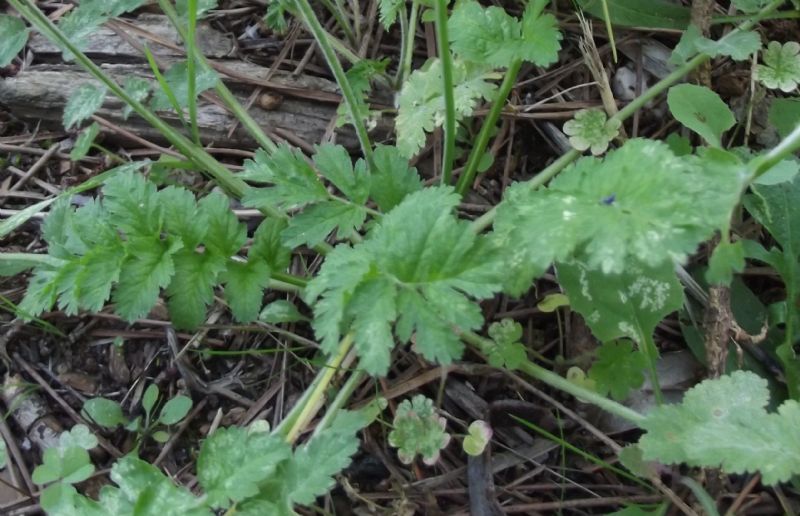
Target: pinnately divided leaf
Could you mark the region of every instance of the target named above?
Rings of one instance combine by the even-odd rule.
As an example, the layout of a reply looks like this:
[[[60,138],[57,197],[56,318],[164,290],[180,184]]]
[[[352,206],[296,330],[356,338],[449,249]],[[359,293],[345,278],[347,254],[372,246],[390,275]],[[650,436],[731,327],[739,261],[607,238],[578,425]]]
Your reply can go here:
[[[397,146],[403,156],[410,157],[416,154],[425,144],[425,134],[442,125],[444,121],[445,105],[442,89],[442,64],[439,58],[428,62],[426,66],[413,72],[403,86],[397,99],[398,113],[395,122],[397,137]],[[460,120],[471,115],[480,99],[491,100],[498,86],[487,81],[491,76],[484,65],[472,64],[458,60],[453,61],[453,75],[456,116]]]
[[[288,250],[281,246],[275,231],[283,228],[270,219],[257,229],[248,262],[235,257],[246,240],[245,227],[230,210],[228,198],[216,191],[198,201],[186,189],[169,187],[159,191],[140,174],[127,169],[112,176],[104,184],[102,200],[91,200],[75,211],[65,200],[56,203],[43,226],[43,235],[49,246],[49,253],[53,260],[39,264],[20,308],[31,317],[51,308],[56,301],[60,308],[72,315],[82,309],[99,311],[111,296],[116,306],[117,313],[131,321],[147,315],[165,290],[174,325],[179,328],[193,328],[205,321],[206,307],[213,301],[214,287],[226,281],[225,296],[236,319],[243,322],[255,320],[261,308],[261,299],[273,266],[278,270],[288,265]]]
[[[723,151],[710,150],[700,158],[675,156],[665,143],[634,138],[602,159],[584,157],[562,173],[546,189],[532,190],[525,184],[512,186],[499,206],[494,235],[500,247],[507,250],[507,277],[513,279],[505,284],[509,292],[519,294],[529,287],[531,279],[540,274],[555,261],[564,262],[573,257],[581,258],[589,269],[599,269],[608,274],[620,274],[631,263],[654,268],[664,263],[684,259],[718,228],[723,226],[737,203],[744,176],[742,164]]]
[[[793,400],[784,402],[776,412],[767,413],[766,409],[769,399],[767,382],[752,372],[738,371],[731,375],[704,381],[688,391],[681,404],[660,406],[651,410],[641,426],[647,433],[638,441],[645,459],[670,464],[684,463],[691,466],[710,467],[722,467],[727,473],[740,474],[759,471],[765,484],[772,485],[789,479],[800,472],[800,441],[797,437],[796,427],[800,422],[800,404]]]
[[[238,502],[259,494],[259,485],[274,474],[280,463],[291,457],[291,449],[287,443],[278,436],[263,432],[251,432],[243,428],[232,427],[218,430],[203,443],[198,460],[198,480],[207,494],[209,506],[227,508],[232,502]]]
[[[463,346],[452,328],[475,329],[483,324],[480,308],[466,296],[486,299],[499,289],[497,261],[487,237],[474,235],[466,222],[459,221],[452,212],[460,199],[450,187],[432,187],[410,194],[380,221],[363,242],[353,246],[339,245],[327,256],[319,275],[310,282],[306,290],[306,300],[314,306],[314,329],[325,351],[334,352],[345,329],[352,328],[361,365],[371,374],[385,375],[390,363],[390,353],[394,346],[392,327],[396,322],[394,335],[405,343],[416,333],[416,349],[430,360],[447,363],[460,356]]]
[[[511,17],[502,7],[492,6],[484,9],[476,0],[464,0],[457,3],[448,22],[448,30],[453,51],[461,58],[465,60],[497,67],[507,67],[516,60],[529,61],[540,66],[549,66],[557,60],[562,36],[558,29],[557,21],[552,14],[542,14],[543,2],[529,2],[521,20]]]

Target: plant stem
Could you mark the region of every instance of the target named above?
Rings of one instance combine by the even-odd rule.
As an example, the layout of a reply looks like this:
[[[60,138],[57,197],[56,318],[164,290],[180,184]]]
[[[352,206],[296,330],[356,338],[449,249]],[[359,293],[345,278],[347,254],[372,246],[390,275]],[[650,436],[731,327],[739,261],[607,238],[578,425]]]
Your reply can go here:
[[[331,0],[321,0],[321,2],[334,17],[337,23],[344,33],[349,43],[355,46],[357,42],[349,23],[343,15],[344,11],[332,3]]]
[[[19,264],[20,266],[29,265],[31,267],[42,265],[56,268],[63,266],[64,261],[46,254],[22,253],[10,253],[4,252],[0,254],[0,266],[10,264]]]
[[[491,109],[484,121],[476,140],[472,148],[465,168],[458,181],[456,188],[457,192],[463,196],[467,191],[474,180],[479,165],[489,142],[491,133],[500,117],[506,101],[513,87],[522,64],[522,60],[518,59],[513,61],[507,70]]]
[[[449,49],[449,43],[447,23],[447,0],[436,0],[435,5],[437,49],[442,66],[443,90],[445,105],[444,138],[444,146],[442,159],[441,184],[446,185],[451,182],[453,165],[455,155],[456,121],[453,81],[453,67],[452,56]]]
[[[215,90],[221,99],[232,113],[240,122],[259,145],[270,153],[274,152],[277,148],[276,144],[266,135],[259,125],[228,88],[221,79],[216,82]],[[159,3],[163,11],[184,41],[187,42],[193,39],[187,35],[180,23],[179,17],[169,1],[159,0]],[[206,59],[202,53],[196,53],[196,56],[202,63],[210,68]]]
[[[769,170],[778,163],[788,158],[800,148],[800,125],[799,125],[777,145],[765,154],[753,159],[748,166],[751,170],[750,177],[751,182]]]
[[[652,335],[643,333],[640,351],[644,353],[648,363],[649,374],[654,397],[657,405],[662,405],[664,401],[657,370],[657,366],[658,350],[653,340]]]
[[[296,0],[296,5],[306,25],[313,35],[341,90],[366,161],[370,171],[374,171],[374,165],[371,145],[358,100],[329,40],[327,35],[316,16],[308,0]]]
[[[703,54],[699,54],[655,84],[609,119],[623,122],[657,96],[679,81],[696,68],[709,60],[710,56]],[[527,183],[531,189],[536,189],[544,184],[583,154],[573,149],[563,155]],[[761,20],[769,15],[782,4],[784,0],[773,0],[757,14],[751,16],[743,23],[720,40],[723,41],[737,33],[748,30],[754,26]],[[478,233],[491,226],[497,215],[497,205],[472,223],[472,229]],[[547,176],[540,179],[543,175]]]
[[[327,389],[334,376],[350,351],[354,340],[352,332],[343,338],[336,353],[326,364],[298,402],[295,408],[301,407],[295,417],[293,409],[278,429],[280,431],[284,430],[284,422],[291,421],[291,426],[285,433],[287,443],[293,443],[308,424],[318,410]]]
[[[416,0],[412,0],[411,8],[408,20],[407,28],[404,34],[404,38],[401,43],[403,46],[401,49],[401,57],[396,80],[396,88],[401,88],[404,80],[410,75],[413,58],[413,54],[416,34],[416,30],[419,7],[419,2]],[[401,22],[405,19],[401,18]]]
[[[358,386],[367,375],[363,370],[356,370],[350,376],[328,407],[325,414],[316,426],[313,436],[317,436],[321,432],[330,425],[338,410],[342,409]]]
[[[530,361],[525,361],[518,369],[528,375],[564,392],[572,395],[581,400],[595,405],[610,413],[620,417],[638,425],[645,419],[643,415],[619,403],[571,382],[564,378]],[[459,334],[464,341],[476,348],[483,354],[488,354],[495,345],[491,340],[486,339],[475,333],[466,331]]]
[[[192,137],[196,145],[200,145],[200,139],[197,118],[196,77],[196,53],[197,55],[196,40],[197,4],[197,0],[188,0],[188,28],[186,36],[184,40],[186,48],[187,57],[188,103]]]

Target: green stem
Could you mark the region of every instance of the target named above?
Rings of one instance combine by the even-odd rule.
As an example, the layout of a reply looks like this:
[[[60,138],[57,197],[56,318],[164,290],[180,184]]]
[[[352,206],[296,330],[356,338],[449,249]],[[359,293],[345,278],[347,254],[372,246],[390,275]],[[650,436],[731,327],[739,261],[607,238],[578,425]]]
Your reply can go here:
[[[302,291],[302,287],[297,285],[293,283],[286,282],[276,279],[270,279],[267,288],[273,290],[296,294],[300,294]]]
[[[658,351],[651,334],[642,334],[641,350],[647,359],[650,379],[654,397],[657,405],[662,405],[664,401],[662,392],[660,385],[657,368]]]
[[[402,42],[403,46],[401,52],[401,60],[396,79],[396,83],[398,90],[402,85],[404,80],[410,75],[413,58],[413,54],[416,34],[416,30],[419,7],[419,2],[414,0],[411,5],[411,9],[408,20],[408,26]]]
[[[197,117],[196,76],[196,56],[197,52],[196,41],[197,0],[188,0],[188,28],[185,40],[187,57],[188,101],[188,105],[192,136],[195,144],[200,145],[200,138]]]
[[[705,54],[700,54],[675,70],[631,102],[610,119],[623,122],[656,97],[698,67],[711,58]],[[566,153],[527,183],[533,189],[541,186],[583,154],[573,149]],[[769,15],[782,4],[784,0],[774,0],[756,15],[750,16],[745,22],[725,36],[719,41],[724,41],[737,33],[748,30],[754,26],[761,20]],[[473,222],[472,227],[475,232],[481,232],[492,224],[497,215],[497,205],[485,214]],[[542,180],[538,179],[546,172],[546,177]]]
[[[218,95],[228,108],[260,146],[270,153],[274,152],[277,148],[276,144],[266,135],[259,125],[228,88],[221,79],[216,82],[215,89]],[[192,39],[186,33],[180,23],[178,15],[170,2],[160,0],[160,4],[163,11],[177,31],[183,40],[187,42]],[[202,53],[196,53],[196,57],[201,60],[204,65],[210,68],[210,66]]]
[[[348,41],[352,45],[356,46],[356,39],[349,23],[343,15],[344,11],[339,8],[330,1],[332,0],[321,0],[321,2],[334,17],[337,23],[344,33]]]
[[[800,147],[800,125],[799,125],[777,145],[765,154],[754,159],[749,163],[748,167],[751,171],[750,176],[750,181],[754,180],[782,161],[792,156]]]
[[[374,165],[371,145],[358,100],[329,40],[327,35],[316,16],[308,0],[296,0],[295,3],[306,25],[313,35],[341,90],[353,125],[360,143],[364,157],[370,171],[374,171]]]
[[[296,286],[304,289],[308,282],[305,278],[302,277],[279,272],[272,272],[271,277],[276,280]]]
[[[646,417],[619,403],[571,382],[564,378],[530,361],[525,361],[518,369],[528,375],[564,392],[568,393],[585,402],[593,404],[610,413],[639,425]],[[495,345],[492,341],[484,338],[472,332],[461,332],[460,336],[464,341],[478,349],[482,354],[489,354]]]
[[[507,99],[513,87],[522,64],[522,60],[518,59],[513,61],[507,70],[497,96],[482,126],[470,153],[466,166],[456,186],[457,192],[463,196],[467,191],[474,180],[481,160],[488,145],[491,134],[501,114]]]
[[[437,49],[442,66],[443,90],[445,105],[444,140],[444,146],[442,159],[441,184],[447,185],[451,182],[453,165],[455,154],[456,122],[455,105],[453,85],[453,67],[452,56],[450,52],[447,22],[447,6],[448,0],[436,0],[435,5]]]
[[[57,268],[63,266],[64,261],[46,254],[20,253],[8,253],[4,252],[0,254],[0,266],[19,264],[19,266],[24,266],[29,265],[29,267],[42,266]],[[2,271],[2,267],[0,267],[0,271]]]
[[[316,426],[313,436],[317,436],[322,431],[329,426],[338,411],[343,408],[355,390],[367,375],[363,370],[356,370],[350,376],[328,407],[325,414]]]
[[[320,407],[326,391],[336,373],[350,351],[353,343],[353,334],[348,334],[342,340],[336,353],[326,364],[298,402],[294,408],[301,407],[295,415],[295,408],[290,413],[277,429],[280,432],[285,432],[286,442],[293,443],[306,427]],[[284,422],[291,425],[287,430]]]

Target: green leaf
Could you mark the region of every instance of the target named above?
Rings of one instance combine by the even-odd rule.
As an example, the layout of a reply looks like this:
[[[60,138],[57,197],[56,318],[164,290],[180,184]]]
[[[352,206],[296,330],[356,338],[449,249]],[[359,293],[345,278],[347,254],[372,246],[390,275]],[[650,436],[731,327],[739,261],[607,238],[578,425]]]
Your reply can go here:
[[[405,0],[379,0],[379,20],[387,31],[396,21],[398,15],[405,4]]]
[[[166,425],[172,425],[177,423],[183,419],[188,413],[192,406],[192,401],[189,397],[181,395],[177,395],[165,403],[159,414],[158,421]]]
[[[348,82],[355,95],[357,102],[356,111],[360,113],[362,118],[366,119],[365,123],[369,126],[374,123],[373,118],[380,119],[381,115],[380,111],[370,111],[366,98],[367,94],[372,88],[371,81],[385,72],[389,62],[388,57],[381,60],[361,59],[350,68],[345,74]],[[341,127],[351,122],[351,115],[348,108],[344,103],[340,103],[337,109],[337,127]]]
[[[135,100],[143,103],[150,93],[151,86],[150,81],[136,76],[131,76],[124,79],[122,86],[124,91]],[[127,104],[123,108],[122,113],[123,119],[127,120],[127,119],[133,111],[133,108]]]
[[[453,52],[466,61],[482,63],[495,67],[507,67],[516,60],[524,60],[545,67],[557,61],[561,37],[555,17],[549,14],[541,15],[542,6],[540,2],[532,2],[528,4],[521,21],[507,14],[503,8],[495,6],[484,8],[476,0],[464,0],[457,3],[448,21],[448,31]]]
[[[703,38],[702,34],[696,25],[690,24],[683,32],[679,41],[669,58],[668,63],[678,66],[683,65],[698,53],[696,42]]]
[[[90,117],[99,109],[102,107],[107,90],[105,86],[97,86],[90,84],[83,84],[75,90],[65,106],[63,116],[63,126],[68,130]]]
[[[169,439],[170,438],[170,434],[165,431],[159,430],[154,432],[153,432],[152,436],[153,440],[157,442],[162,444],[166,443]]]
[[[771,102],[768,115],[769,122],[775,127],[781,137],[784,138],[796,128],[800,123],[800,99],[796,98],[774,98]]]
[[[367,214],[365,209],[360,206],[347,204],[337,201],[326,201],[308,207],[290,220],[288,226],[281,234],[282,241],[285,246],[292,248],[305,244],[312,248],[324,241],[332,231],[337,230],[337,239],[346,238],[356,233],[363,224]]]
[[[29,32],[23,21],[16,17],[5,15],[0,15],[0,40],[3,44],[0,48],[0,68],[8,66],[16,55],[23,49],[27,41]]]
[[[74,426],[68,431],[63,432],[59,437],[59,448],[78,447],[86,450],[90,450],[94,448],[98,445],[98,441],[95,435],[90,431],[88,427],[82,424],[79,424]]]
[[[722,467],[727,473],[738,474],[760,472],[764,483],[769,486],[787,480],[800,472],[800,444],[794,437],[796,428],[800,420],[800,404],[793,400],[784,402],[775,413],[765,411],[769,400],[767,382],[751,372],[737,371],[731,375],[705,381],[687,391],[681,404],[656,407],[649,412],[641,425],[646,432],[639,442],[645,460],[656,460],[665,464],[684,464],[701,467]]]
[[[241,177],[251,181],[263,183],[270,183],[274,186],[267,188],[253,188],[248,190],[243,197],[243,202],[246,206],[255,207],[278,207],[284,209],[289,209],[312,203],[328,200],[329,196],[325,187],[316,174],[314,170],[299,150],[283,144],[270,155],[260,148],[256,153],[253,160],[246,160]]]
[[[285,229],[287,222],[283,219],[265,219],[256,230],[253,239],[253,243],[248,255],[250,259],[256,259],[264,261],[272,271],[280,271],[287,268],[291,260],[291,250],[281,243],[281,233]]]
[[[91,420],[102,426],[109,428],[115,428],[116,426],[125,424],[129,421],[123,414],[121,407],[118,402],[100,397],[87,400],[83,406],[82,412]]]
[[[294,304],[285,300],[276,300],[266,306],[261,312],[258,318],[259,320],[267,323],[276,324],[304,321],[310,320],[301,314]]]
[[[780,90],[787,93],[796,89],[800,80],[800,43],[793,41],[782,44],[776,41],[771,41],[761,55],[763,63],[756,66],[755,73],[756,78],[767,88]]]
[[[355,336],[355,346],[360,359],[360,365],[367,371],[387,371],[391,362],[390,355],[394,345],[394,339],[392,333],[392,323],[398,316],[397,310],[395,285],[386,277],[378,277],[361,283],[354,291],[348,305],[345,316],[352,320],[351,328]]]
[[[40,504],[43,510],[48,514],[56,514],[64,516],[106,516],[108,513],[95,501],[80,495],[71,485],[61,483],[57,483],[49,486],[41,491]]]
[[[196,497],[185,489],[174,485],[172,481],[152,465],[133,456],[129,455],[121,459],[111,468],[111,478],[120,488],[105,488],[101,493],[100,502],[106,509],[106,514],[123,514],[177,516],[211,516],[210,512],[205,506],[205,500]]]
[[[726,224],[738,201],[745,168],[735,157],[721,151],[709,151],[701,157],[676,157],[666,144],[650,140],[632,139],[602,159],[582,158],[559,175],[547,188],[532,190],[525,184],[510,186],[498,210],[493,237],[499,247],[506,250],[506,290],[516,295],[527,290],[533,277],[542,273],[555,261],[564,261],[574,256],[582,258],[590,269],[599,269],[607,273],[621,273],[631,264],[641,264],[651,267],[682,259],[694,252],[697,246]]]
[[[656,28],[682,30],[688,26],[691,14],[689,9],[665,0],[604,0],[607,2],[611,23],[615,25],[633,27]],[[581,8],[585,11],[600,19],[605,19],[603,5],[603,0],[577,0]]]
[[[398,204],[408,195],[422,189],[422,184],[416,168],[409,167],[407,158],[403,157],[396,147],[378,145],[374,150],[373,157],[374,171],[370,179],[370,198],[375,201],[381,211],[388,212]]]
[[[82,131],[77,139],[73,148],[70,152],[70,160],[77,161],[83,158],[88,152],[92,144],[100,131],[100,127],[95,121],[92,124]]]
[[[159,396],[159,390],[156,384],[150,384],[145,391],[142,400],[142,406],[148,416],[152,413]]]
[[[256,319],[262,306],[263,292],[269,283],[270,275],[269,265],[257,258],[252,258],[245,264],[238,262],[230,262],[227,270],[223,276],[223,280],[226,284],[224,294],[233,314],[237,321],[245,323]]]
[[[568,135],[571,146],[582,152],[590,149],[593,155],[599,155],[604,153],[613,139],[617,137],[622,123],[618,120],[608,121],[606,113],[600,110],[591,109],[577,111],[573,119],[564,124],[564,133]]]
[[[321,174],[338,188],[348,199],[354,203],[363,205],[367,200],[370,185],[369,174],[364,160],[359,160],[354,167],[348,151],[340,145],[325,144],[315,147],[314,162]]]
[[[159,237],[163,221],[163,207],[159,201],[155,185],[144,178],[141,174],[126,171],[117,174],[107,180],[103,188],[103,206],[110,213],[109,222],[119,228],[130,240],[134,237]]]
[[[173,255],[174,269],[174,274],[166,290],[169,297],[167,305],[173,325],[178,329],[195,329],[205,321],[206,317],[207,306],[213,301],[214,290],[219,274],[225,270],[226,261],[224,257],[216,253],[208,251],[201,253],[187,249],[181,249]]]
[[[671,112],[675,118],[685,126],[699,134],[710,144],[716,147],[721,147],[720,139],[723,133],[735,125],[735,117],[728,107],[718,94],[705,87],[689,84],[682,84],[671,88],[668,93],[668,104]]]
[[[800,180],[796,177],[793,181],[772,185],[752,185],[753,194],[745,197],[744,204],[749,212],[770,234],[782,249],[771,249],[769,253],[761,253],[757,256],[750,256],[772,265],[781,276],[786,287],[787,304],[794,307],[800,294],[800,277],[797,264],[800,259],[800,207],[796,201],[800,195]],[[791,321],[785,325],[789,331],[782,344],[775,350],[783,365],[790,396],[796,399],[800,394],[800,364],[793,346],[796,334],[796,323],[799,315],[797,310],[787,310],[787,316]]]
[[[631,390],[641,387],[644,381],[644,372],[648,365],[647,358],[644,353],[634,349],[631,343],[623,340],[604,343],[596,352],[596,358],[589,371],[588,377],[595,382],[595,390],[599,393],[605,395],[610,394],[612,398],[622,401],[627,398]]]
[[[279,464],[291,456],[291,448],[278,436],[260,432],[249,433],[246,429],[233,427],[219,429],[203,442],[197,462],[198,479],[207,496],[207,503],[214,508],[228,508],[231,501],[238,502],[258,494],[262,483],[274,474]]]
[[[566,295],[559,293],[552,293],[554,294],[549,294],[541,301],[536,305],[539,310],[544,313],[550,313],[554,312],[559,308],[571,305],[570,304],[569,299]]]
[[[4,440],[0,439],[0,469],[6,468],[5,467],[7,463],[7,451],[6,444]]]
[[[208,225],[204,240],[205,245],[215,253],[226,258],[235,255],[246,241],[246,227],[238,219],[231,209],[229,199],[219,191],[215,191],[199,201],[198,206],[200,211],[207,216]]]
[[[88,452],[83,448],[75,446],[64,448],[52,447],[45,450],[42,459],[43,463],[34,469],[31,479],[37,484],[41,485],[56,481],[61,481],[68,484],[78,483],[90,477],[94,471]]]
[[[424,464],[433,465],[438,461],[440,451],[446,447],[450,440],[450,436],[446,431],[446,420],[442,417],[438,416],[431,400],[421,395],[416,395],[410,400],[404,400],[398,407],[393,422],[393,428],[388,437],[389,445],[398,449],[398,458],[405,464],[410,464],[417,454],[421,454]]]
[[[740,240],[735,242],[722,242],[717,245],[709,261],[709,267],[706,273],[706,279],[710,284],[717,285],[724,285],[729,286],[733,279],[733,273],[740,273],[744,270],[745,262],[745,258],[744,249]]]
[[[333,477],[350,465],[351,457],[359,450],[359,441],[356,435],[358,431],[367,426],[373,418],[369,414],[369,409],[357,411],[339,410],[331,424],[307,443],[296,450],[285,471],[288,496],[293,503],[304,505],[313,505],[317,497],[326,493],[335,483]]]
[[[489,328],[488,333],[496,345],[490,352],[488,356],[488,363],[494,367],[504,367],[512,370],[518,367],[527,360],[527,356],[525,348],[520,342],[523,332],[521,324],[507,318],[499,322],[492,323]]]
[[[146,316],[157,302],[161,288],[167,288],[175,271],[173,256],[182,246],[181,242],[177,240],[163,242],[155,238],[138,238],[130,241],[128,258],[124,262],[119,281],[113,295],[113,299],[116,304],[116,310],[122,317],[131,322]]]
[[[158,199],[163,215],[164,228],[170,233],[180,238],[186,251],[195,251],[208,232],[209,226],[209,213],[205,210],[201,210],[193,194],[186,189],[170,186],[158,192]],[[213,215],[220,215],[218,212]]]
[[[695,44],[697,50],[712,57],[726,56],[736,61],[743,61],[749,59],[752,55],[760,50],[762,45],[760,34],[754,31],[738,31],[727,35],[718,41],[711,40],[706,38],[700,38]]]
[[[460,221],[451,213],[460,200],[451,188],[433,187],[409,195],[380,221],[363,242],[353,247],[339,245],[327,256],[320,273],[306,287],[306,301],[314,306],[314,329],[325,351],[331,353],[337,348],[343,329],[352,325],[357,327],[355,345],[364,368],[372,374],[385,374],[389,365],[389,351],[393,343],[388,329],[397,317],[396,336],[405,343],[416,332],[416,348],[428,359],[446,363],[461,355],[463,345],[452,328],[477,329],[483,321],[480,309],[466,295],[481,298],[490,297],[498,288],[497,260],[486,237],[474,235],[465,221]]]
[[[471,423],[468,428],[468,434],[464,439],[462,443],[462,449],[469,455],[474,456],[478,456],[483,453],[491,438],[493,432],[490,426],[485,422],[481,420],[476,420]]]
[[[442,125],[445,114],[444,96],[442,92],[442,65],[439,59],[430,60],[422,69],[415,70],[404,84],[397,99],[398,114],[395,120],[395,127],[397,134],[397,148],[403,156],[410,157],[416,154],[425,144],[425,134]],[[480,99],[492,100],[497,86],[487,81],[491,77],[485,68],[456,60],[453,63],[453,81],[457,120],[461,120],[472,114]]]
[[[189,105],[188,64],[185,60],[172,65],[163,75],[167,85],[174,95],[179,107],[185,108]],[[195,95],[198,96],[203,92],[214,87],[219,79],[217,73],[199,60],[195,67]],[[150,104],[152,109],[157,111],[174,109],[168,95],[163,89],[157,87],[154,91]]]
[[[630,338],[641,344],[651,337],[658,323],[667,315],[680,308],[683,302],[682,288],[675,274],[673,265],[670,261],[654,267],[632,263],[620,274],[608,274],[588,268],[584,263],[576,261],[569,263],[560,262],[557,266],[559,283],[566,291],[573,309],[582,315],[595,336],[602,342],[609,342],[621,338]]]

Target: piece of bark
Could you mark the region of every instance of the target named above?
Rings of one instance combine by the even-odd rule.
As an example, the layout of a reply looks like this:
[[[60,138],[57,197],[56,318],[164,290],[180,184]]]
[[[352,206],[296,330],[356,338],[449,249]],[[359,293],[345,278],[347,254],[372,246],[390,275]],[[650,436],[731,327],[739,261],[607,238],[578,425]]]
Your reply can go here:
[[[82,39],[80,48],[84,53],[100,62],[134,59],[144,61],[144,56],[126,41],[118,36],[112,28],[101,26]],[[136,33],[137,28],[177,47],[182,46],[182,42],[177,32],[164,15],[142,14],[135,19],[135,29],[125,30],[142,44],[146,44],[156,57],[168,56],[177,57],[184,55],[181,51],[167,46],[156,44]],[[222,58],[231,56],[235,49],[232,37],[214,29],[207,22],[199,22],[197,28],[197,47],[207,58]],[[28,49],[32,51],[38,59],[61,59],[61,50],[38,32],[34,32],[28,42]]]
[[[46,121],[60,126],[64,107],[73,92],[80,86],[87,83],[98,84],[91,76],[73,65],[35,65],[13,77],[0,80],[0,103],[18,118]],[[288,132],[310,143],[319,143],[331,121],[336,115],[336,106],[328,102],[322,103],[287,97],[275,110],[266,110],[255,106],[249,111],[254,120],[265,130],[273,133]],[[216,147],[255,148],[255,142],[240,126],[229,139],[227,133],[235,119],[224,107],[199,99],[197,117],[201,140],[206,144],[213,143]],[[123,102],[115,97],[108,95],[98,115],[143,138],[161,143],[165,141],[158,131],[133,113],[126,121],[122,115]],[[119,82],[130,76],[150,77],[147,65],[115,64],[102,65],[103,70]],[[351,130],[337,132],[336,141],[351,149],[357,148],[358,142]],[[175,112],[158,112],[160,117],[174,127],[183,129]],[[246,75],[246,63],[230,64],[225,64]],[[243,104],[246,100],[246,95],[237,95]],[[255,68],[264,69],[255,65],[249,65]],[[301,87],[296,84],[287,87]]]
[[[281,102],[256,102],[248,112],[269,135],[290,139],[294,136],[309,144],[320,143],[326,136],[341,99],[336,82],[305,74],[296,75],[236,59],[227,59],[236,52],[232,37],[202,22],[198,27],[197,45],[243,105],[257,86],[266,94],[284,97]],[[157,86],[140,48],[145,42],[164,68],[185,58],[180,38],[165,16],[144,14],[133,20],[116,20],[98,28],[84,39],[83,51],[119,83],[131,75],[146,78]],[[70,95],[80,84],[96,82],[91,76],[72,63],[63,64],[61,51],[41,35],[33,34],[28,44],[37,64],[26,68],[15,76],[0,80],[0,103],[17,117],[48,122],[60,126],[64,106]],[[256,142],[240,127],[229,139],[227,133],[236,120],[222,106],[201,98],[198,103],[198,122],[201,140],[205,144],[251,150]],[[137,136],[159,143],[165,143],[165,138],[134,114],[126,121],[121,115],[123,103],[109,95],[98,114]],[[336,142],[351,150],[358,149],[358,141],[350,127],[335,131]],[[158,114],[174,127],[183,129],[176,114],[164,111]],[[116,30],[122,30],[128,36],[122,37]]]

